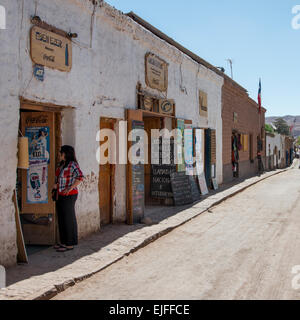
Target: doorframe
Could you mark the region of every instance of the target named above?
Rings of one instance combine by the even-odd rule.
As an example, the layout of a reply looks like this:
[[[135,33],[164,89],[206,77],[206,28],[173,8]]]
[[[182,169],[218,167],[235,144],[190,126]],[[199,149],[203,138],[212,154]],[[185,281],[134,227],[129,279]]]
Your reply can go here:
[[[20,97],[19,118],[19,124],[21,121],[21,113],[25,111],[32,112],[50,112],[54,114],[54,129],[53,127],[54,133],[54,144],[55,142],[54,148],[55,156],[54,154],[55,161],[54,168],[57,168],[59,153],[62,143],[62,111],[68,109],[76,109],[72,107],[65,107],[56,105],[49,103],[42,103],[25,99],[22,97]],[[54,206],[54,212],[53,212],[55,219],[55,227],[54,242],[57,242],[59,237],[56,210],[56,206]],[[18,170],[18,168],[15,169]],[[18,135],[19,137],[19,132]]]
[[[114,209],[114,199],[116,191],[116,165],[114,164],[110,164],[111,168],[110,183],[110,211],[109,224],[112,224],[114,221],[113,217]],[[116,131],[115,126],[118,120],[117,118],[113,118],[105,116],[100,116],[99,123],[100,131],[101,129],[101,120],[105,119],[106,120],[113,125],[113,130],[116,135]],[[100,204],[101,204],[100,200],[101,202],[100,194],[101,196],[100,189],[100,177],[101,163],[99,166],[98,192],[99,196],[99,206],[100,224],[101,227],[101,208]],[[118,153],[117,150],[118,141],[116,141],[116,145],[115,146],[116,148],[115,153],[116,158]],[[100,140],[99,145],[101,145],[101,141]]]

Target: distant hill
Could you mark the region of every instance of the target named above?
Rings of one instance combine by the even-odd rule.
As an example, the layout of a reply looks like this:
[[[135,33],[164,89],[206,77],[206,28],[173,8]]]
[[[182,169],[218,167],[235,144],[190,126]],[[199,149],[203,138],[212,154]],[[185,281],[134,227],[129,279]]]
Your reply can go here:
[[[293,135],[296,137],[300,136],[300,116],[294,116],[286,115],[288,116],[280,117],[266,117],[266,123],[268,124],[272,124],[276,119],[281,118],[285,120],[289,126],[292,126],[294,123],[295,118],[296,120],[296,122],[293,131]]]

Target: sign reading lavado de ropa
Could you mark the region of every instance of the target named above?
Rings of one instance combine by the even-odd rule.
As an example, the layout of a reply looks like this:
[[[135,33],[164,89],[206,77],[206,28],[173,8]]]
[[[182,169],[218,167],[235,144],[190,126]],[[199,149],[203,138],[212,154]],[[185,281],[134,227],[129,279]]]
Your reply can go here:
[[[35,26],[31,30],[31,57],[34,63],[45,66],[50,68],[68,72],[72,69],[72,45],[71,41],[67,38],[39,27]]]

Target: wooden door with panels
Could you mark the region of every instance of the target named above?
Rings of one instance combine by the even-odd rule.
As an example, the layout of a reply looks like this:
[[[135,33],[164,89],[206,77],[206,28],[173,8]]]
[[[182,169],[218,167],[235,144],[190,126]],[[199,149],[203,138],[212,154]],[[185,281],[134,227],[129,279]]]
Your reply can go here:
[[[99,186],[99,199],[100,215],[100,219],[101,225],[106,225],[112,223],[112,217],[113,211],[112,213],[113,208],[112,208],[114,188],[114,180],[115,164],[107,163],[102,165],[100,163]],[[114,131],[115,119],[107,118],[100,118],[100,130],[105,129],[109,129]],[[112,145],[108,145],[108,149],[105,152],[104,156],[107,157],[109,156],[109,152],[112,152]],[[105,140],[100,142],[100,146],[106,143],[110,143],[109,137],[105,137]]]
[[[56,241],[56,227],[55,204],[53,201],[51,192],[55,181],[56,155],[55,112],[32,112],[21,112],[21,129],[22,135],[28,138],[29,148],[29,161],[30,165],[28,170],[21,170],[21,214],[25,243],[37,245],[53,245]]]

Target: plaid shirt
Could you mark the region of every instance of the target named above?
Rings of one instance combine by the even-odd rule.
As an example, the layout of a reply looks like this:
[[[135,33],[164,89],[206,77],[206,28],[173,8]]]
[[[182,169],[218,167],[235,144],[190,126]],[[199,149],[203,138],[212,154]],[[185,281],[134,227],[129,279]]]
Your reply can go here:
[[[66,189],[70,187],[74,184],[76,180],[78,180],[82,181],[84,178],[83,174],[79,166],[76,162],[71,161],[66,168],[62,169],[62,167],[59,167],[56,171],[56,182],[58,185],[58,193],[61,194]],[[78,190],[79,189],[75,188],[68,194],[71,195],[78,194]]]

